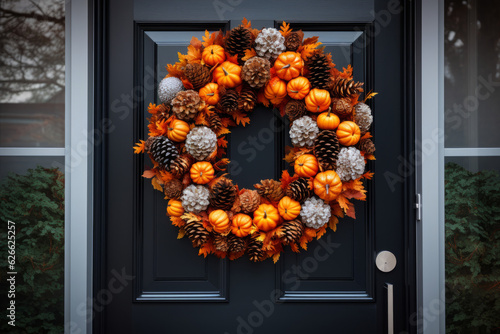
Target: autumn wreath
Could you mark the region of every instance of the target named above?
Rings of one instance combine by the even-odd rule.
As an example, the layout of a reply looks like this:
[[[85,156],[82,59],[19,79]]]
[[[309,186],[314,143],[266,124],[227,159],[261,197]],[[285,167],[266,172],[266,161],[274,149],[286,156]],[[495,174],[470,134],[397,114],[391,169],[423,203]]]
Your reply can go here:
[[[326,54],[319,46],[318,37],[304,39],[303,31],[294,31],[284,22],[280,31],[274,28],[252,29],[250,21],[244,19],[241,25],[226,33],[206,31],[203,42],[193,36],[186,55],[179,54],[179,62],[167,65],[168,75],[159,83],[158,96],[162,104],[149,104],[149,138],[135,145],[135,153],[148,153],[154,166],[142,175],[151,179],[155,190],[163,191],[168,202],[167,212],[173,224],[179,228],[179,239],[186,235],[205,257],[212,253],[220,257],[235,259],[247,253],[251,261],[260,261],[272,256],[275,263],[286,245],[295,252],[299,252],[299,246],[307,250],[307,243],[324,235],[328,226],[335,231],[339,219],[345,215],[355,218],[354,207],[350,200],[366,200],[363,179],[370,179],[373,174],[364,170],[367,159],[373,159],[375,148],[368,131],[373,119],[370,107],[364,103],[376,93],[367,94],[363,102],[359,101],[363,83],[353,81],[351,65],[340,73],[332,62],[330,54]],[[285,159],[294,167],[294,176],[283,170],[281,180],[262,180],[251,189],[239,189],[224,172],[229,160],[225,158],[229,128],[250,123],[249,114],[257,103],[276,108],[290,119],[290,137],[294,147],[288,149]]]

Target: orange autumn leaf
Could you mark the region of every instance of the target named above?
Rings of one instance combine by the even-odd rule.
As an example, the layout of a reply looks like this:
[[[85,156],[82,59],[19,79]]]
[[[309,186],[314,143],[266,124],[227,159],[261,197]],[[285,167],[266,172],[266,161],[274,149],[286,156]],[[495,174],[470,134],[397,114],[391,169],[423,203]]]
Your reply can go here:
[[[243,127],[250,123],[250,118],[244,113],[238,110],[232,114],[232,116],[235,121],[237,125],[243,125]]]
[[[278,263],[276,262],[278,261],[280,257],[280,253],[278,252],[279,253],[275,253],[272,258],[274,263]]]
[[[300,252],[298,245],[295,243],[290,243],[290,247],[293,252],[298,253]]]
[[[186,89],[188,90],[193,89],[193,86],[190,81],[185,78],[181,78],[181,80],[185,88]]]
[[[336,232],[337,228],[337,225],[339,221],[337,217],[338,216],[332,215],[329,220],[328,225],[329,228]]]
[[[229,255],[229,259],[232,260],[238,259],[239,258],[245,254],[245,251],[240,251],[242,252],[235,253],[231,252]]]
[[[341,208],[342,208],[345,213],[346,213],[349,208],[349,204],[350,204],[349,200],[345,197],[344,197],[342,193],[341,194],[340,193],[336,199],[336,200]]]
[[[180,228],[178,234],[177,239],[182,239],[185,235],[185,230],[182,228]]]
[[[228,128],[224,127],[221,127],[216,133],[217,136],[220,136],[225,135],[231,133],[231,132]]]
[[[302,59],[306,60],[312,56],[314,54],[317,47],[323,43],[319,42],[317,43],[304,45],[299,48],[298,51],[301,55]]]
[[[375,96],[379,94],[376,92],[371,91],[367,93],[363,101],[364,102],[365,102],[369,99],[373,98]]]
[[[284,189],[286,189],[290,183],[298,179],[299,177],[298,175],[290,176],[289,172],[286,170],[285,169],[282,173],[282,176],[280,180],[281,182],[281,187]]]
[[[284,20],[280,28],[280,33],[281,33],[283,37],[287,37],[292,31],[291,27],[290,29],[290,24],[287,24]]]
[[[142,175],[142,177],[147,178],[151,178],[157,175],[156,174],[156,173],[154,169],[149,169],[151,170],[145,170]]]
[[[329,224],[325,224],[316,231],[316,239],[318,240],[325,234],[327,230],[327,225]]]
[[[369,154],[364,156],[366,158],[364,159],[372,160],[376,160],[375,156],[373,154]]]
[[[170,216],[170,218],[172,225],[179,227],[179,228],[184,226],[185,225],[185,221],[179,217],[176,217]]]
[[[160,106],[155,105],[157,104],[150,103],[148,107],[148,112],[151,114],[157,114],[160,108]]]
[[[200,247],[198,255],[203,255],[206,259],[206,256],[212,253],[213,253],[212,245],[208,242],[206,243]]]
[[[338,203],[339,202],[333,201],[330,204],[332,212],[332,214],[338,217],[342,218],[344,217],[344,213],[342,209]]]
[[[245,61],[257,55],[255,50],[252,48],[250,49],[245,50],[245,55],[241,60]]]
[[[242,21],[242,26],[245,28],[251,29],[251,21],[248,20],[244,17]]]
[[[214,44],[215,39],[216,37],[216,33],[209,33],[209,31],[207,30],[205,30],[205,34],[206,35],[202,36],[203,41],[202,45],[204,46],[202,47],[207,47]]]
[[[230,160],[226,158],[224,158],[218,161],[214,164],[213,165],[214,169],[218,171],[224,171],[226,170],[225,166],[230,163]]]
[[[217,146],[225,148],[227,148],[228,141],[223,137],[217,139]]]
[[[134,151],[134,154],[137,154],[144,153],[145,149],[145,142],[144,140],[140,140],[140,142],[135,144],[137,145],[133,147]]]
[[[372,134],[371,136],[370,132],[366,132],[360,139],[360,140],[372,138]]]
[[[199,112],[195,119],[195,124],[198,125],[202,125],[209,126],[209,124],[207,120],[206,113],[204,112]]]
[[[373,173],[369,171],[368,171],[362,175],[362,177],[369,180],[372,179],[372,178],[374,174],[375,173]]]
[[[202,43],[198,38],[193,36],[191,39],[190,44],[191,45],[195,48],[200,49],[202,47]]]
[[[229,61],[233,63],[238,65],[238,56],[237,54],[233,55],[230,55],[230,54],[226,52],[225,55],[226,53],[226,61]]]
[[[157,178],[155,178],[157,177],[153,178],[151,182],[153,186],[154,189],[159,191],[163,192],[163,189]]]
[[[172,76],[177,77],[179,78],[183,76],[183,71],[176,66],[171,64],[168,64],[166,67],[168,73],[167,77],[171,77]]]
[[[160,173],[160,177],[163,182],[163,183],[167,183],[173,179],[174,179],[174,176],[169,172],[161,170]]]
[[[266,98],[263,89],[262,89],[258,92],[257,97],[257,102],[260,103],[266,107],[269,107],[270,103],[269,99]]]
[[[198,48],[192,45],[189,45],[187,49],[188,49],[188,54],[186,55],[186,59],[187,59],[189,63],[198,63],[200,62],[202,57],[201,46],[201,41],[200,44],[200,48]]]
[[[312,36],[314,37],[307,38],[304,40],[302,44],[305,45],[318,43],[319,36]]]

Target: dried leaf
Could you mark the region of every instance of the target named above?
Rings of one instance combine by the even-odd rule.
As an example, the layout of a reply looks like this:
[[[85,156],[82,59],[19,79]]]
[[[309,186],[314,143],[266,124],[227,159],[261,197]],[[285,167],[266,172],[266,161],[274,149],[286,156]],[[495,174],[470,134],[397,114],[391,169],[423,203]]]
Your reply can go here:
[[[230,55],[230,54],[226,52],[226,60],[231,62],[235,64],[238,64],[238,56],[237,54],[233,55]]]
[[[369,171],[368,171],[362,175],[362,178],[368,179],[368,180],[372,179],[372,178],[374,174],[375,173],[373,173]]]
[[[225,148],[227,148],[228,141],[223,137],[217,139],[217,146]]]
[[[163,192],[163,189],[159,182],[157,178],[156,177],[152,179],[152,182],[151,180],[154,189],[159,191]]]
[[[210,34],[208,30],[205,31],[205,36],[202,37],[202,38],[204,42],[202,43],[203,47],[207,47],[214,44],[214,42],[216,37],[216,33],[214,33]]]
[[[298,245],[295,243],[290,243],[290,247],[293,252],[298,253],[300,252]]]
[[[302,59],[306,60],[312,56],[315,52],[315,50],[318,46],[322,44],[321,42],[316,42],[318,43],[302,45],[298,50],[298,51],[301,55]]]
[[[366,132],[360,139],[360,140],[372,138],[371,134],[369,133],[371,132]]]
[[[366,96],[364,100],[362,101],[364,102],[368,101],[367,100],[372,98],[378,94],[377,92],[370,91]]]
[[[240,60],[245,61],[257,55],[255,50],[253,48],[245,50],[245,56]]]
[[[171,173],[163,170],[160,171],[160,176],[161,180],[164,184],[170,182],[174,177]]]
[[[201,41],[200,43],[200,48],[198,48],[192,45],[189,45],[187,49],[188,49],[188,54],[186,55],[186,59],[187,59],[189,63],[199,63],[201,60],[201,54],[202,56],[201,47]]]
[[[144,140],[140,140],[140,142],[135,144],[137,145],[133,147],[134,151],[134,154],[137,154],[144,153],[145,149],[145,142]]]
[[[280,256],[280,253],[275,253],[272,258],[274,263],[275,263],[279,260]]]
[[[333,214],[330,218],[328,225],[329,228],[336,232],[337,228],[337,225],[339,221],[337,217],[334,215]]]
[[[200,247],[198,255],[203,255],[206,259],[206,256],[212,253],[213,253],[213,251],[211,243],[207,242]]]
[[[298,179],[299,177],[298,175],[290,176],[289,172],[286,170],[285,169],[282,173],[282,176],[280,180],[281,182],[281,187],[284,189],[286,189],[290,183]]]
[[[148,107],[148,112],[151,114],[157,114],[160,108],[160,107],[155,104],[151,103],[150,103]]]
[[[287,37],[292,31],[291,27],[290,29],[290,24],[287,24],[284,20],[280,29],[280,33],[281,33],[283,37]]]
[[[145,170],[143,174],[142,173],[142,177],[147,178],[151,178],[155,176],[156,176],[156,171],[152,169],[148,170]]]
[[[327,224],[325,224],[316,231],[316,239],[318,240],[326,233],[327,229]]]
[[[304,45],[313,44],[317,43],[319,39],[319,36],[312,36],[314,37],[307,38],[304,40],[302,44]]]
[[[168,64],[166,68],[169,74],[166,76],[169,77],[173,76],[176,77],[181,78],[183,75],[183,71],[178,66],[170,64]]]
[[[257,102],[262,104],[266,107],[269,107],[270,103],[269,99],[266,98],[263,89],[262,89],[258,92],[257,97]]]
[[[172,223],[173,226],[182,227],[185,225],[185,221],[179,217],[172,217],[171,215],[170,219]]]
[[[245,128],[246,124],[249,124],[250,122],[250,118],[244,113],[238,110],[232,114],[232,116],[235,121],[237,125],[243,125]]]
[[[230,163],[230,160],[226,158],[224,158],[216,162],[213,166],[215,170],[220,171],[224,171],[227,169],[223,167]]]
[[[244,17],[242,21],[242,26],[246,28],[251,29],[251,21],[249,21]]]
[[[181,239],[183,238],[185,234],[185,230],[182,228],[180,228],[178,234],[177,239]]]

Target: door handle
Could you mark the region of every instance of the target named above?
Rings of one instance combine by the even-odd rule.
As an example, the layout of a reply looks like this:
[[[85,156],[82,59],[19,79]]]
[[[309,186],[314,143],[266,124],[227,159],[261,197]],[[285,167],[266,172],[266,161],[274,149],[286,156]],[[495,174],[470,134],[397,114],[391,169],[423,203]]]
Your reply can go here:
[[[387,290],[387,333],[390,334],[394,334],[394,313],[393,295],[394,291],[393,290],[393,284],[389,283],[385,283],[385,287]]]

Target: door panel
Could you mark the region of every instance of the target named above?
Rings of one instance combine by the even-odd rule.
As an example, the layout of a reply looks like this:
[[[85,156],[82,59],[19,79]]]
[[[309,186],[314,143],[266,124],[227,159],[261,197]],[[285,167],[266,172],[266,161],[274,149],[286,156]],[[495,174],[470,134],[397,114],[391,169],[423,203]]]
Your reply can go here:
[[[96,267],[97,278],[94,282],[96,294],[121,270],[134,276],[132,283],[125,286],[102,311],[96,313],[94,329],[96,333],[258,333],[284,332],[385,333],[387,318],[384,283],[393,283],[395,288],[396,332],[410,331],[408,294],[415,289],[409,285],[408,268],[413,261],[406,257],[409,219],[407,188],[404,181],[390,186],[383,177],[386,171],[398,173],[398,156],[405,156],[407,116],[402,112],[405,88],[403,16],[395,14],[377,32],[376,11],[387,10],[390,1],[374,0],[338,1],[288,1],[286,7],[279,1],[171,1],[110,0],[104,17],[109,38],[105,53],[99,55],[107,65],[101,73],[104,79],[102,108],[109,111],[103,115],[115,126],[107,135],[101,166],[103,194],[101,232],[102,244],[98,244],[96,252],[104,261],[101,267]],[[178,229],[171,225],[165,214],[166,202],[160,192],[153,190],[149,181],[139,176],[150,161],[142,156],[132,156],[130,148],[134,142],[146,137],[147,107],[150,102],[157,103],[156,84],[166,75],[165,64],[176,62],[177,52],[184,52],[192,36],[202,37],[204,30],[227,30],[238,25],[244,15],[256,28],[280,26],[282,19],[292,23],[293,29],[303,29],[306,36],[318,36],[339,69],[352,63],[356,80],[365,82],[365,89],[381,93],[371,103],[375,121],[372,132],[377,146],[377,162],[368,164],[367,169],[376,172],[375,179],[367,184],[368,202],[356,203],[356,220],[344,218],[339,224],[336,232],[329,231],[321,240],[310,242],[308,250],[298,255],[288,250],[276,265],[270,260],[252,264],[246,257],[231,261],[199,257],[187,238],[177,240]],[[250,126],[234,128],[229,138],[230,177],[241,187],[250,188],[261,179],[278,177],[287,166],[283,161],[285,145],[291,145],[288,135],[289,122],[275,111],[259,106],[251,115]],[[398,260],[397,268],[389,274],[376,271],[374,259],[377,252],[385,249],[395,252]],[[124,94],[132,96],[132,103],[122,102]],[[225,3],[228,9],[221,14],[219,3]]]

